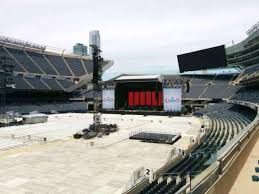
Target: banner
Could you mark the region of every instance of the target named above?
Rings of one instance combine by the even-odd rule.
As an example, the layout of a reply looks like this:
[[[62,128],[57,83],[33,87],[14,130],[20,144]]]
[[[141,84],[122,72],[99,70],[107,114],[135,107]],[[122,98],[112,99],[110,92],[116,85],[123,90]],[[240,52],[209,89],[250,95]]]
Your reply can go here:
[[[181,111],[181,88],[163,88],[163,94],[164,110],[167,111]]]
[[[115,109],[115,91],[114,89],[106,90],[108,89],[102,91],[102,108],[105,109]]]

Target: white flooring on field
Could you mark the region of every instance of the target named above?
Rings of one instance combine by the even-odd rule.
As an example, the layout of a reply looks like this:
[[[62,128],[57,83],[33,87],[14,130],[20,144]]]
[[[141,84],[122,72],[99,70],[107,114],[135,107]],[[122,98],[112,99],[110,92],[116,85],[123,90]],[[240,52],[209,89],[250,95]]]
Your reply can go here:
[[[171,145],[147,143],[128,139],[130,133],[138,130],[159,131],[170,131],[170,133],[181,133],[183,137],[191,135],[197,135],[197,132],[201,125],[201,121],[197,118],[193,117],[181,117],[151,116],[106,114],[102,115],[102,119],[103,123],[114,123],[118,124],[120,130],[102,138],[96,138],[88,140],[76,140],[70,137],[77,131],[87,127],[92,121],[92,114],[72,114],[62,114],[50,115],[48,123],[26,125],[1,128],[0,133],[0,147],[4,145],[8,145],[8,140],[15,148],[15,142],[21,146],[19,149],[8,149],[0,150],[0,167],[0,193],[61,193],[114,194],[121,193],[123,188],[127,183],[134,170],[142,166],[156,170],[164,164],[172,147]],[[17,136],[47,137],[47,143],[28,142],[22,143],[23,139],[9,139],[5,136],[11,134]],[[176,144],[187,144],[180,139]],[[90,142],[94,142],[94,146],[90,146]]]

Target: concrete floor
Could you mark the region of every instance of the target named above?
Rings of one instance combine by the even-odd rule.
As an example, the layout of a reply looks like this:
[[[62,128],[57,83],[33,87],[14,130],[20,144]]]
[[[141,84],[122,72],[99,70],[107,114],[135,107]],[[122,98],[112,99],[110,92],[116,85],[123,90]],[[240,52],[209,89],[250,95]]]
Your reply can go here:
[[[47,136],[50,141],[42,144],[37,143],[33,143],[24,147],[4,151],[0,151],[0,189],[0,193],[76,193],[99,194],[117,194],[121,193],[131,176],[134,170],[142,166],[156,170],[162,166],[166,161],[172,146],[160,144],[145,143],[134,140],[128,140],[129,133],[138,130],[159,130],[163,131],[168,130],[172,132],[182,132],[183,137],[192,134],[196,134],[201,124],[199,119],[192,117],[175,117],[171,118],[158,116],[148,116],[148,117],[129,115],[103,115],[103,122],[112,123],[118,123],[120,131],[101,138],[97,138],[89,140],[75,140],[70,137],[74,132],[87,126],[92,122],[92,114],[66,114],[64,115],[52,115],[48,123],[2,128],[0,134],[6,134],[13,133],[21,135],[29,134],[41,136]],[[94,141],[94,146],[90,146],[90,141]],[[181,138],[177,143],[181,144]]]
[[[120,192],[129,179],[132,172],[138,167],[142,166],[151,167],[156,170],[163,165],[170,149],[168,145],[144,143],[130,140],[123,141],[106,149],[91,147],[86,140],[72,140],[74,139],[63,142],[57,142],[34,147],[32,146],[30,150],[20,150],[10,155],[6,155],[0,159],[0,166],[5,167],[0,169],[0,193],[31,193],[36,193],[40,192],[45,193],[88,193],[99,194]]]
[[[252,150],[247,159],[236,180],[229,193],[232,194],[252,194],[259,193],[259,182],[253,182],[252,179],[252,175],[256,175],[259,176],[259,173],[256,173],[255,171],[255,167],[259,167],[259,162],[258,164],[259,158],[259,139],[258,139]]]

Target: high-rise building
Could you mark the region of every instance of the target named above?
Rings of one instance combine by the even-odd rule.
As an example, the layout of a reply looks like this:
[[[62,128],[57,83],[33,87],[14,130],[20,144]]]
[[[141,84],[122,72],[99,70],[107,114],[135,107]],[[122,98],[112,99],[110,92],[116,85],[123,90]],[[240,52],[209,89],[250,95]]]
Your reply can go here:
[[[100,34],[98,30],[92,30],[94,31],[90,31],[89,36],[89,51],[91,52],[88,52],[92,55],[93,50],[90,45],[95,45],[99,47],[97,48],[101,48],[100,39]]]
[[[87,46],[81,43],[75,43],[77,44],[73,46],[73,53],[83,55],[88,55]]]

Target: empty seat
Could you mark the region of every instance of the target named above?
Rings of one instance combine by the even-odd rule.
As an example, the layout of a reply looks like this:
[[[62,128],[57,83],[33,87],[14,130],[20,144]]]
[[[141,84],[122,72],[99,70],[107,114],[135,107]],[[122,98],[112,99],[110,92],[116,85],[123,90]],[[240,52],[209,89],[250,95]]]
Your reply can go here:
[[[71,75],[70,71],[67,66],[62,56],[50,55],[45,55],[53,66],[54,66],[57,71],[58,71],[60,75],[65,76],[72,76],[72,73]]]
[[[57,75],[57,74],[50,64],[49,64],[47,60],[45,59],[43,54],[38,54],[40,53],[26,51],[29,56],[33,59],[36,64],[37,62],[37,64],[46,74],[53,75]]]
[[[67,63],[72,71],[73,71],[74,75],[79,76],[85,75],[86,73],[85,69],[84,68],[80,58],[73,58],[65,57],[65,59],[67,62]]]
[[[12,56],[16,58],[16,59],[28,72],[33,73],[42,74],[43,72],[29,59],[23,50],[7,48],[7,49],[12,55]]]

